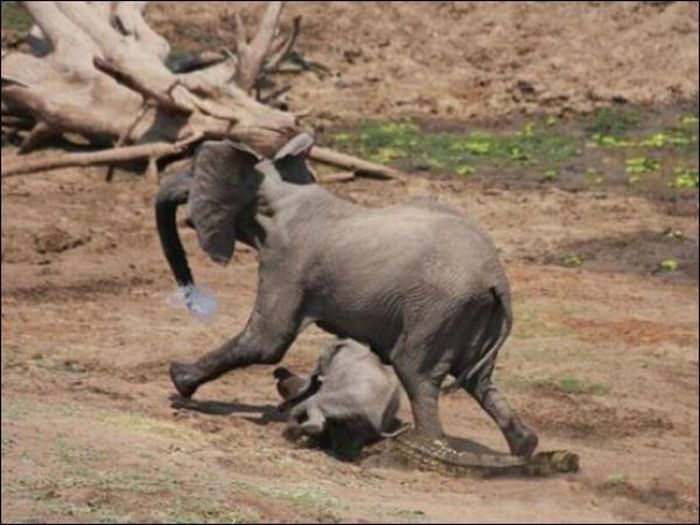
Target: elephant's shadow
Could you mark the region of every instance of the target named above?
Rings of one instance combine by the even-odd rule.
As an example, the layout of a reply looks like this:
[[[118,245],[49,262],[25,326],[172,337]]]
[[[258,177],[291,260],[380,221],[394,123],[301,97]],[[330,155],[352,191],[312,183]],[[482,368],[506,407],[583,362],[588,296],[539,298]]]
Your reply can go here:
[[[209,415],[241,417],[258,425],[267,425],[272,422],[277,423],[286,423],[288,416],[287,412],[280,412],[276,405],[267,404],[263,405],[253,405],[234,401],[228,402],[209,400],[199,400],[187,398],[174,394],[170,396],[171,408],[189,410]],[[451,436],[446,436],[446,440],[450,447],[458,451],[481,454],[485,453],[506,456],[510,454],[495,450],[470,439]]]
[[[242,417],[247,420],[260,425],[266,425],[271,422],[280,423],[286,422],[286,417],[284,413],[278,411],[277,406],[268,404],[264,405],[251,405],[234,401],[228,402],[208,400],[198,400],[187,398],[175,394],[169,397],[172,408],[189,410],[209,415],[228,416],[235,416]]]

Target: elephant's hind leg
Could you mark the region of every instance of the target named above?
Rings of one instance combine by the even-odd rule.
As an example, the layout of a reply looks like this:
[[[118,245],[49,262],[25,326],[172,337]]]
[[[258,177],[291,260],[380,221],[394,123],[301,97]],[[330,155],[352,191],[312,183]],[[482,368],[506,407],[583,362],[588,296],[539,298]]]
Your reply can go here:
[[[523,424],[516,412],[511,408],[502,394],[489,378],[482,381],[474,387],[465,388],[479,403],[482,408],[486,411],[497,424],[503,433],[512,454],[516,456],[531,457],[538,444],[538,439],[535,433]]]

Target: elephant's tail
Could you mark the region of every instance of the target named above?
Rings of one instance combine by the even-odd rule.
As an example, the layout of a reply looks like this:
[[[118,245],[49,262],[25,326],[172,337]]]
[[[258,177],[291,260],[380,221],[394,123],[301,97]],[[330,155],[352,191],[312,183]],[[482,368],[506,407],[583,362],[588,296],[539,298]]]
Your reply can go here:
[[[217,308],[216,298],[210,293],[195,286],[193,276],[188,264],[187,257],[179,236],[176,223],[176,213],[179,206],[186,203],[188,199],[192,178],[188,168],[179,173],[169,177],[164,180],[156,196],[155,203],[155,216],[160,240],[163,251],[179,288],[174,296],[175,302],[183,302],[188,309],[207,321],[213,318]]]
[[[498,352],[511,332],[513,320],[509,288],[492,287],[490,291],[493,295],[494,300],[491,313],[482,336],[474,349],[479,357],[477,362],[472,366],[467,366],[456,378],[455,382],[445,390],[450,391],[464,386],[467,390],[473,390],[480,382],[482,377],[488,376],[492,373]]]

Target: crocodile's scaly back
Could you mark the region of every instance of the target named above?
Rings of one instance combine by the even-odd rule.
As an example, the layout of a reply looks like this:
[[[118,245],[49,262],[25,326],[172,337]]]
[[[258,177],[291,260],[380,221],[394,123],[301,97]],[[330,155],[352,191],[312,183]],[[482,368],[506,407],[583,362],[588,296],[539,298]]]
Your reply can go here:
[[[575,472],[579,470],[579,460],[577,455],[569,451],[560,450],[541,452],[528,459],[509,455],[487,452],[456,451],[442,440],[429,438],[411,429],[372,447],[366,454],[388,453],[402,461],[420,468],[447,473],[453,475],[467,475],[481,477],[490,477],[504,475],[547,476],[558,473]]]

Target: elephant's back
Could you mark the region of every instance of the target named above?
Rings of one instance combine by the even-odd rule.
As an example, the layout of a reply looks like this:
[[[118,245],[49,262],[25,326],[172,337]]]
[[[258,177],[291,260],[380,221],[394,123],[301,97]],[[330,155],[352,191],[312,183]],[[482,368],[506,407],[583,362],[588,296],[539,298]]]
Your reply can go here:
[[[406,322],[431,312],[439,316],[447,316],[462,309],[466,303],[491,297],[491,288],[507,289],[507,282],[495,248],[489,237],[478,224],[458,212],[411,205],[398,205],[379,209],[360,208],[339,220],[327,222],[319,226],[319,236],[309,260],[305,286],[310,293],[309,308],[316,317],[334,326],[337,333],[370,343],[375,347],[388,351]]]

